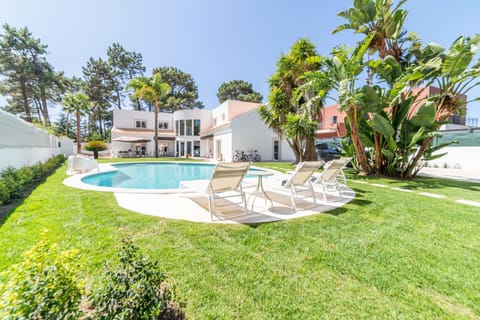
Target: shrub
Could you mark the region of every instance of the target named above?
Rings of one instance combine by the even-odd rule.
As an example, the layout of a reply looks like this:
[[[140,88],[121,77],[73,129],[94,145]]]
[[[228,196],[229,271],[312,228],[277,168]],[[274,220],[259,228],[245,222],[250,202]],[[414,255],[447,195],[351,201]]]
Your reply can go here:
[[[82,288],[77,281],[76,273],[78,269],[78,252],[73,250],[58,253],[56,245],[48,245],[44,237],[41,241],[23,254],[23,262],[12,266],[2,274],[8,280],[4,285],[0,285],[0,292],[4,292],[0,298],[0,319],[74,319],[80,317],[79,307],[82,297]]]
[[[158,264],[139,252],[138,248],[128,239],[123,239],[122,245],[119,255],[120,264],[114,269],[108,269],[103,277],[101,286],[94,295],[93,300],[93,306],[95,307],[98,319],[156,319],[160,318],[162,311],[166,310],[169,298],[169,294],[164,285],[165,275],[159,271]]]
[[[63,154],[49,159],[43,164],[39,163],[30,167],[24,167],[17,170],[13,167],[8,167],[0,172],[0,206],[9,203],[11,199],[20,198],[24,197],[24,191],[30,187],[32,183],[37,181],[46,175],[50,173],[61,163],[65,160]]]
[[[10,192],[8,187],[4,181],[0,179],[0,206],[1,206],[7,203],[10,199]]]
[[[103,141],[98,140],[94,141],[90,141],[86,144],[85,149],[88,151],[93,151],[94,155],[94,159],[98,159],[98,152],[101,151],[106,150],[107,148],[107,146],[105,142]]]
[[[0,175],[2,179],[8,187],[9,189],[9,198],[11,199],[15,198],[19,198],[22,196],[23,192],[23,188],[22,184],[24,184],[25,183],[20,180],[20,177],[18,171],[13,167],[9,166],[3,170],[2,171]]]

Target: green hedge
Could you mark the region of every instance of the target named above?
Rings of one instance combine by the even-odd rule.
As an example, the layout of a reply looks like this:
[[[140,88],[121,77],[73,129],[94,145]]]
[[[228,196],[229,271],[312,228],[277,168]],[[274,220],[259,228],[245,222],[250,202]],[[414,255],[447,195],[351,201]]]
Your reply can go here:
[[[14,167],[8,167],[0,172],[0,206],[7,204],[13,199],[22,198],[25,191],[35,183],[39,181],[44,177],[48,175],[57,167],[65,161],[65,157],[63,155],[59,155],[51,158],[44,163],[39,163],[29,167],[23,167],[19,169],[15,169]]]

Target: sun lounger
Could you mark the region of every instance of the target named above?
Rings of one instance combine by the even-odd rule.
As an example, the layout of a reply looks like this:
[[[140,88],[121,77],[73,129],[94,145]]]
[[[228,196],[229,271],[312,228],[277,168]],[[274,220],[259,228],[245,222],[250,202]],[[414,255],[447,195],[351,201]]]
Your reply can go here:
[[[67,174],[85,173],[91,170],[99,170],[98,164],[96,160],[85,157],[77,156],[69,156],[68,161],[68,165]]]
[[[340,198],[342,198],[342,191],[346,185],[346,180],[345,176],[343,172],[343,168],[351,161],[351,158],[341,158],[329,162],[324,166],[324,170],[317,178],[314,183],[319,184],[323,187],[324,202],[328,202],[326,196],[327,192],[335,191],[339,193]]]
[[[235,163],[219,163],[215,168],[210,180],[201,180],[181,181],[180,186],[181,190],[190,189],[208,197],[208,206],[212,221],[213,219],[214,211],[214,207],[217,206],[216,200],[235,197],[240,198],[240,202],[234,204],[242,204],[246,213],[248,212],[245,194],[242,188],[242,181],[248,170],[250,164],[245,162],[237,162]]]
[[[320,168],[324,163],[323,161],[305,161],[298,164],[293,172],[289,176],[282,184],[285,188],[289,188],[290,190],[291,203],[294,210],[297,210],[295,202],[299,197],[298,193],[302,191],[306,191],[310,194],[302,198],[313,197],[313,203],[316,204],[315,194],[314,189],[312,183],[312,177],[316,170]]]

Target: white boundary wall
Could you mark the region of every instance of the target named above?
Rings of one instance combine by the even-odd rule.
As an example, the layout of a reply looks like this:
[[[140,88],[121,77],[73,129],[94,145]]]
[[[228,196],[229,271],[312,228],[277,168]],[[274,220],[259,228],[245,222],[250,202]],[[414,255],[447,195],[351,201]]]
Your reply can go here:
[[[480,170],[480,147],[446,147],[439,150],[436,154],[439,154],[447,152],[447,154],[440,158],[432,161],[428,161],[428,167],[449,168],[461,169],[470,170]]]
[[[17,118],[13,115],[0,110],[0,171],[9,166],[17,168],[34,165],[39,162],[44,162],[53,156],[63,153],[67,156],[73,154],[73,142],[67,138],[58,138],[40,129],[29,123]]]

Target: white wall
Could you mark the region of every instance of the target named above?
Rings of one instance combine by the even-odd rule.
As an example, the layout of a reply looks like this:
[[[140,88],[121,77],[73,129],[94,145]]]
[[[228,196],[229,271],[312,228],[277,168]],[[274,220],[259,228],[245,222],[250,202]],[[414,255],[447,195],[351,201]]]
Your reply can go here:
[[[34,165],[39,162],[44,162],[51,157],[62,153],[68,156],[73,154],[73,141],[67,138],[60,139],[40,129],[29,123],[17,118],[13,115],[0,110],[0,170],[10,166],[17,168]]]
[[[146,129],[154,130],[154,113],[150,112],[131,110],[127,110],[113,109],[113,124],[115,128],[128,128],[135,129],[135,120],[146,120]],[[159,113],[159,121],[162,120],[169,123],[169,128],[173,131],[173,124],[171,118],[171,113],[165,118],[165,114]]]
[[[480,170],[480,147],[446,147],[436,152],[439,154],[447,152],[446,155],[438,159],[432,161],[428,161],[428,167],[453,168],[469,170]]]
[[[220,160],[230,162],[232,161],[233,154],[232,151],[232,134],[230,128],[226,128],[225,130],[221,130],[217,132],[215,132],[213,144],[214,155],[216,160]],[[221,146],[221,150],[218,149],[219,142]]]
[[[251,150],[257,150],[263,161],[273,161],[273,143],[276,136],[274,132],[266,126],[255,109],[248,112],[238,117],[231,122],[232,140],[232,153],[236,150],[242,150],[247,153]],[[280,157],[279,161],[292,161],[295,159],[293,153],[288,145],[285,141],[280,141]]]
[[[249,111],[257,108],[261,104],[255,103],[245,102],[233,100],[227,100],[217,107],[213,109],[211,114],[212,120],[212,126],[220,126],[227,123],[231,121],[237,117]]]

